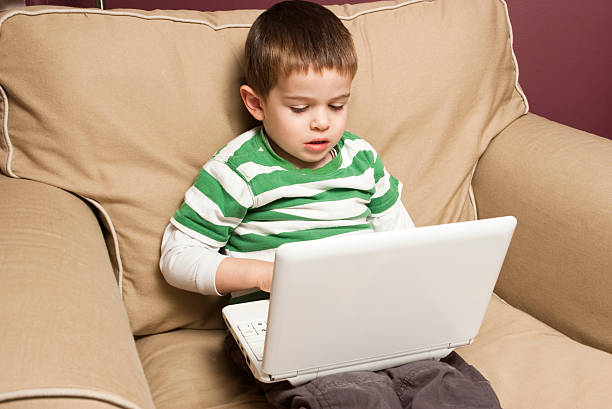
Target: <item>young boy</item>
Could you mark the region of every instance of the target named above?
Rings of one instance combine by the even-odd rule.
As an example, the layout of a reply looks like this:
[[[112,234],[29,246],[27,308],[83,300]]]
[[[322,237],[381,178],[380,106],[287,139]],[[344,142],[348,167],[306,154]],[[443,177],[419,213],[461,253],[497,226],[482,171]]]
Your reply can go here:
[[[232,294],[231,303],[267,298],[272,278],[275,249],[283,243],[317,239],[334,235],[409,228],[415,227],[400,199],[402,184],[386,171],[379,156],[367,142],[345,130],[352,81],[357,69],[357,58],[350,33],[333,13],[319,5],[303,1],[287,1],[275,5],[258,17],[249,32],[246,44],[246,84],[239,88],[245,107],[262,125],[237,137],[224,146],[204,165],[164,233],[160,266],[165,279],[176,287],[205,294]],[[339,407],[367,407],[366,400],[372,401],[373,407],[402,407],[393,386],[394,378],[406,380],[402,374],[365,373],[328,376],[294,389],[286,383],[264,388],[271,403],[278,406],[295,404],[296,396],[302,398],[310,393],[308,406],[321,399],[336,402]],[[443,363],[436,363],[435,374],[452,367]],[[422,366],[431,372],[432,364]]]
[[[246,46],[246,83],[239,89],[246,108],[263,126],[240,135],[218,151],[200,172],[192,188],[187,191],[183,205],[178,209],[164,235],[161,269],[168,282],[180,288],[205,294],[224,294],[241,295],[254,289],[269,291],[275,250],[281,243],[320,238],[333,235],[413,227],[413,223],[400,200],[401,184],[384,169],[380,158],[367,142],[345,131],[351,83],[357,69],[357,60],[350,34],[333,13],[320,6],[303,1],[276,5],[257,20],[250,31]],[[233,302],[251,300],[252,298],[236,298]]]

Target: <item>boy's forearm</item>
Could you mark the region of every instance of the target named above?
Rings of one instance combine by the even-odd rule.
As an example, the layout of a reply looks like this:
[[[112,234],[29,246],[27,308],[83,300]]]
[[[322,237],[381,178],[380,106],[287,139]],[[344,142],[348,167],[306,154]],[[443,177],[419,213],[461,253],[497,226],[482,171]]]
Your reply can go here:
[[[251,259],[242,259],[229,257],[219,254],[218,249],[188,236],[169,223],[162,240],[162,252],[160,260],[160,269],[168,283],[179,288],[204,294],[226,294],[230,292],[253,288],[258,288],[269,292],[270,288],[274,263]]]
[[[164,233],[161,250],[160,269],[164,277],[168,283],[178,288],[203,294],[219,294],[214,287],[215,275],[219,264],[225,256],[221,255],[216,248],[207,245],[188,236],[169,223]]]
[[[246,259],[227,257],[218,266],[215,279],[215,285],[219,293],[225,294],[236,291],[252,288],[258,288],[269,293],[273,271],[273,263],[254,259]]]

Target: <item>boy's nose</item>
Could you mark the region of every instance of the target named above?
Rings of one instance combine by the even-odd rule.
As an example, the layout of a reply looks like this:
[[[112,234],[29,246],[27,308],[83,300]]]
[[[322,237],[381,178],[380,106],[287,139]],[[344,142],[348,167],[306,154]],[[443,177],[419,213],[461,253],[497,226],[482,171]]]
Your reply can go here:
[[[324,131],[328,129],[329,129],[330,125],[329,120],[325,114],[319,114],[314,117],[311,122],[310,126],[312,130]]]

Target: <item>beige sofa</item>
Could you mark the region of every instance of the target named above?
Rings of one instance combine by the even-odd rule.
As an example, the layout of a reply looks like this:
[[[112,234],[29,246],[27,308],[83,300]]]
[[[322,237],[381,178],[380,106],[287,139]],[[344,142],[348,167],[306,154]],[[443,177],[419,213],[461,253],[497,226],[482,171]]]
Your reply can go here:
[[[157,267],[162,231],[203,162],[227,140],[254,125],[242,106],[237,87],[242,83],[242,47],[249,25],[260,11],[196,12],[191,11],[87,10],[37,7],[20,9],[0,15],[0,383],[1,408],[268,408],[254,386],[232,365],[222,350],[224,331],[219,312],[226,299],[183,292],[166,284]],[[331,7],[353,33],[360,60],[349,112],[349,129],[372,142],[392,173],[404,182],[403,201],[418,226],[505,215],[516,215],[518,226],[485,320],[474,344],[457,351],[491,381],[504,408],[612,408],[612,251],[612,142],[529,114],[528,102],[519,85],[506,4],[499,0],[421,0]]]

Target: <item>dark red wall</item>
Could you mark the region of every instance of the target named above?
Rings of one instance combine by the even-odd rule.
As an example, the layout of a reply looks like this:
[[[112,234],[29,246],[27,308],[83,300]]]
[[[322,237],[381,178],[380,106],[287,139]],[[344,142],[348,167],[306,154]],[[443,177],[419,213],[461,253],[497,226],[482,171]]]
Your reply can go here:
[[[612,139],[612,16],[612,0],[507,0],[514,33],[514,46],[520,69],[520,82],[528,98],[531,111],[556,121]],[[180,0],[176,1],[160,0],[104,0],[105,8],[177,9],[222,10],[244,8],[266,8],[277,0]],[[96,7],[96,0],[29,0],[25,4],[57,4]],[[322,4],[360,3],[367,0],[317,0]]]
[[[520,69],[519,80],[529,100],[531,111],[562,123],[612,139],[612,0],[507,0],[514,34],[514,46]]]

